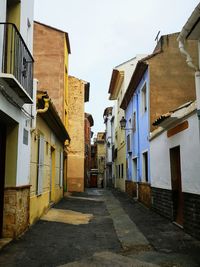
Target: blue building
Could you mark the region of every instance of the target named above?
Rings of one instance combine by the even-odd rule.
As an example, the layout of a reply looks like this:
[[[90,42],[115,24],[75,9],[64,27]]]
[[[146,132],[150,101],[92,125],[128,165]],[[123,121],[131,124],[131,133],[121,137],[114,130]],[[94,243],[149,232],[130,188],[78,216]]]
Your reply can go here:
[[[152,54],[138,61],[126,92],[120,106],[125,112],[126,125],[125,130],[126,136],[127,182],[127,191],[137,198],[149,207],[151,204],[151,194],[152,190],[151,186],[150,167],[150,147],[149,138],[153,130],[157,127],[153,126],[153,122],[159,117],[180,105],[190,100],[195,100],[195,95],[194,82],[192,79],[191,71],[186,68],[182,57],[177,46],[177,39],[178,33],[162,36]],[[197,50],[195,42],[188,45],[191,52]]]

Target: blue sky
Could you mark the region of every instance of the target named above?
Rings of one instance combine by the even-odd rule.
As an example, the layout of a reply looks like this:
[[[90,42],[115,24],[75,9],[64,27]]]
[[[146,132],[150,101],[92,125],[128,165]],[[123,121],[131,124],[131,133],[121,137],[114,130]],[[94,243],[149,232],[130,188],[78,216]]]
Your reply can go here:
[[[112,70],[117,65],[132,58],[137,54],[147,54],[151,53],[155,45],[155,38],[158,32],[161,31],[161,35],[180,31],[199,1],[195,0],[169,0],[165,1],[157,0],[63,0],[35,0],[34,18],[36,20],[68,32],[72,52],[69,59],[69,74],[90,82],[90,101],[85,106],[85,111],[91,113],[94,119],[94,126],[92,130],[96,133],[105,129],[103,122],[103,111],[108,106],[112,106],[113,102],[108,100],[108,91]]]

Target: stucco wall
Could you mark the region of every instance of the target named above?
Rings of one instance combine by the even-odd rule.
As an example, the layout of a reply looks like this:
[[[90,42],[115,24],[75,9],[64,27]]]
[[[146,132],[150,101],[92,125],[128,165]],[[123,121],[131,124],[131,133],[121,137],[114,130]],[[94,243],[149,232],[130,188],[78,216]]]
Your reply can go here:
[[[85,87],[84,82],[74,77],[69,77],[69,89],[68,96],[69,96],[68,100],[69,110],[68,117],[69,115],[69,125],[68,123],[69,131],[69,135],[71,139],[70,144],[68,148],[68,156],[67,179],[67,191],[84,191],[84,93]]]
[[[63,189],[60,185],[60,152],[63,151],[63,145],[56,137],[42,118],[38,114],[37,119],[37,126],[36,130],[32,132],[31,149],[30,175],[30,182],[31,186],[30,193],[30,222],[31,224],[39,218],[49,206],[50,202],[56,202],[60,200],[63,195]],[[37,192],[37,181],[38,159],[38,140],[41,133],[45,139],[44,148],[44,164],[43,171],[42,188],[42,192],[38,197]],[[55,159],[54,164],[51,164],[51,158],[52,156],[51,151],[53,148]]]
[[[41,90],[46,90],[49,94],[57,110],[59,115],[65,125],[64,116],[64,110],[65,88],[65,49],[65,37],[64,33],[40,24],[34,22],[34,32],[33,53],[35,62],[34,67],[34,77],[39,80],[38,89]]]
[[[170,162],[169,149],[174,147],[180,145],[181,167],[182,191],[189,193],[200,194],[200,182],[199,178],[200,168],[199,160],[200,156],[199,131],[198,126],[198,119],[196,114],[194,114],[188,118],[189,128],[175,135],[168,138],[166,131],[158,136],[151,140],[150,144],[151,162],[151,172],[152,186],[155,187],[167,189],[171,189],[171,181]]]
[[[179,49],[177,40],[178,34],[174,34],[169,37],[164,35],[163,44],[163,52],[155,56],[149,60],[150,80],[150,120],[151,132],[154,128],[152,125],[153,121],[163,114],[167,112],[176,108],[186,102],[195,99],[195,91],[194,70],[188,67],[185,61],[185,57],[181,54]],[[197,49],[197,45],[196,41],[188,41],[188,44],[186,44],[186,49],[194,60],[195,65],[198,59]]]

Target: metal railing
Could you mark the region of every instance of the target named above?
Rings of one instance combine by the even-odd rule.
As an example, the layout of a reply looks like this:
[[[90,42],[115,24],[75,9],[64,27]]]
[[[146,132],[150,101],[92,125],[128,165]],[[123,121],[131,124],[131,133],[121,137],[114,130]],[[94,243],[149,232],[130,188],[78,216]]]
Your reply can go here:
[[[33,93],[33,64],[34,60],[27,46],[22,37],[15,24],[9,23],[0,23],[0,71],[3,73],[13,74],[14,76],[32,99]]]

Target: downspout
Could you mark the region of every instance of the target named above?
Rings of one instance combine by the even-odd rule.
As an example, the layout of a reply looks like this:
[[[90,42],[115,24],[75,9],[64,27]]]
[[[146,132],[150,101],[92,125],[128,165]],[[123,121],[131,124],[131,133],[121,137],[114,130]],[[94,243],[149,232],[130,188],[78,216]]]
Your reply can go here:
[[[50,99],[48,98],[43,98],[45,105],[44,103],[44,108],[42,109],[37,109],[37,114],[40,113],[44,113],[48,110],[49,106],[49,103]]]
[[[140,177],[138,176],[140,175],[139,171],[140,167],[139,168],[140,164],[140,149],[139,151],[140,147],[139,132],[139,97],[137,92],[136,97],[136,106],[137,122],[137,137],[138,141],[137,139],[138,149],[138,157],[137,172],[137,180],[136,187],[137,185],[136,194],[137,194],[136,196],[137,200],[139,196],[139,185],[138,185]]]

